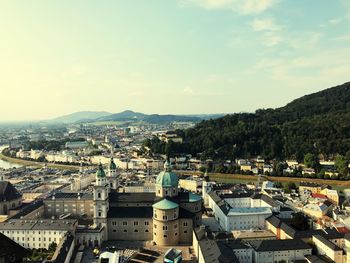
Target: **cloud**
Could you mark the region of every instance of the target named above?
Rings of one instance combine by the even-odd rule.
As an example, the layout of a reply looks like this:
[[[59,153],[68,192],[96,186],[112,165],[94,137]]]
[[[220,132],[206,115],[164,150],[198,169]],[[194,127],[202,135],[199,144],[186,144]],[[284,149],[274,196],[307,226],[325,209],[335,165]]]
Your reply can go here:
[[[262,43],[264,46],[271,47],[275,46],[281,43],[283,40],[281,36],[271,32],[268,32],[264,34],[262,41]]]
[[[199,95],[190,87],[188,86],[184,88],[183,91],[184,94],[194,96],[195,95]]]
[[[336,18],[328,20],[329,24],[334,25],[336,25],[340,23],[343,19],[344,18]]]
[[[254,31],[277,31],[281,30],[282,27],[276,24],[272,18],[266,18],[264,19],[254,19],[250,24]]]
[[[278,2],[278,0],[178,0],[179,5],[182,7],[188,7],[190,6],[202,8],[208,10],[231,10],[237,13],[244,15],[256,15],[264,12],[269,9],[273,8]]]

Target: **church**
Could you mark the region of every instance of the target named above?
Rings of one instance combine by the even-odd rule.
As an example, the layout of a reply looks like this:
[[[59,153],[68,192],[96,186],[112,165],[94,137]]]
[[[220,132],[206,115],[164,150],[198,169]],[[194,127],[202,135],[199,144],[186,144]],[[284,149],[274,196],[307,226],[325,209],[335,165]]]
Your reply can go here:
[[[181,191],[178,186],[178,176],[172,171],[170,162],[166,161],[163,169],[156,178],[155,192],[128,193],[118,192],[119,184],[119,179],[116,166],[112,157],[106,174],[101,163],[96,173],[96,179],[92,195],[88,193],[57,193],[44,201],[45,207],[45,215],[57,218],[64,213],[69,213],[71,217],[79,218],[83,214],[92,220],[90,227],[76,229],[76,237],[77,243],[98,246],[104,241],[111,240],[150,241],[157,245],[164,246],[172,246],[192,242],[192,229],[201,225],[202,215],[202,197],[193,193]]]

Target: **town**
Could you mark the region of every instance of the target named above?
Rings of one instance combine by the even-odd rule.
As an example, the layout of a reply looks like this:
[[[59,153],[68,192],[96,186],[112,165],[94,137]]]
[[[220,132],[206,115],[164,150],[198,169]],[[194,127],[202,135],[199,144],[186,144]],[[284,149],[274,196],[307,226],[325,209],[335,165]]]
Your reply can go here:
[[[91,126],[82,124],[1,129],[2,159],[11,166],[1,170],[2,200],[0,206],[1,217],[0,230],[4,240],[11,239],[14,253],[10,255],[17,259],[51,262],[89,262],[93,261],[112,262],[176,262],[181,259],[186,262],[346,262],[350,246],[350,187],[344,181],[311,179],[310,174],[316,173],[309,165],[292,160],[286,160],[277,166],[259,156],[255,158],[217,161],[200,159],[188,154],[179,156],[173,155],[152,154],[145,146],[145,141],[154,137],[166,143],[182,143],[183,139],[175,130],[180,127],[193,127],[194,123],[171,123],[162,125],[149,125],[121,127],[114,125]],[[338,175],[336,161],[320,160],[319,164],[329,179]],[[296,170],[308,176],[291,177]],[[227,169],[226,173],[220,173],[223,166]]]

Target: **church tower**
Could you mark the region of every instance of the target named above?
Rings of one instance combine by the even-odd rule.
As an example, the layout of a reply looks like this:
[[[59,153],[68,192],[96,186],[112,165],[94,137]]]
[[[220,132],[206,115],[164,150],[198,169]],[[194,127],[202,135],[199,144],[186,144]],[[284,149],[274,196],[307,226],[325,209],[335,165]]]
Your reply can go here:
[[[105,232],[104,238],[106,241],[107,237],[107,215],[109,208],[108,184],[108,183],[106,179],[106,176],[101,163],[100,162],[98,169],[96,173],[96,180],[93,191],[94,214],[94,225],[100,227],[104,227],[104,234]]]
[[[117,190],[119,185],[118,180],[117,167],[113,159],[113,157],[111,157],[108,168],[107,178],[107,182],[109,186],[110,190],[111,189]]]

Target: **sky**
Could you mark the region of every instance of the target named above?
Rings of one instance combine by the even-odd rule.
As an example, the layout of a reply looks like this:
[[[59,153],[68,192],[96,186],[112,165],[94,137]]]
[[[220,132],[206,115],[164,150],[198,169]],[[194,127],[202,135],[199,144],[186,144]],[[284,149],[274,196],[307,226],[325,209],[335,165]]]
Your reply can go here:
[[[36,0],[30,1],[0,0],[0,121],[19,120],[43,120],[78,111],[89,110],[116,112],[131,110],[147,113],[179,114],[252,112],[259,108],[272,108],[279,107],[301,96],[350,81],[350,0],[319,0],[315,1],[293,0],[110,0],[99,1],[85,0]]]

